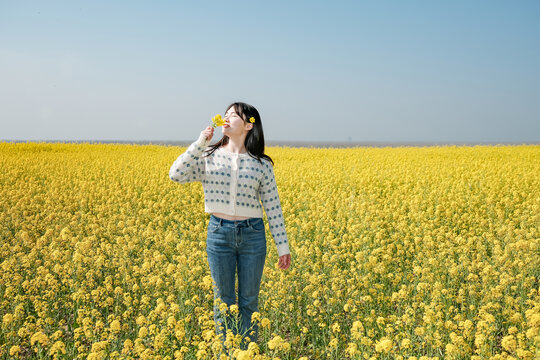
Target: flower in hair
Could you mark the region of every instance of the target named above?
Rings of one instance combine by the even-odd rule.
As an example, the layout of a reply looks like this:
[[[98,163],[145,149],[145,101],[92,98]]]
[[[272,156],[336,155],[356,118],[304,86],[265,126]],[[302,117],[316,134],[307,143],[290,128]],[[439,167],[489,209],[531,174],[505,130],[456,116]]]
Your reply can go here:
[[[256,122],[255,121],[255,118],[254,117],[250,117],[249,121],[252,123]]]

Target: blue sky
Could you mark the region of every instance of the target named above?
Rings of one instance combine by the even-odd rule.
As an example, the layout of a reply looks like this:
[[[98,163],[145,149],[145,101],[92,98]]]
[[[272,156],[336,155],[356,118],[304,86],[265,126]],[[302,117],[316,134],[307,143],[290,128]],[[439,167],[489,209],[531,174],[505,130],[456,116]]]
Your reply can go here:
[[[222,113],[234,100],[253,104],[261,112],[266,141],[340,141],[539,142],[540,135],[540,1],[292,1],[244,1],[0,1],[0,140],[114,140],[194,141],[216,113]],[[215,139],[221,138],[221,130],[216,130]]]

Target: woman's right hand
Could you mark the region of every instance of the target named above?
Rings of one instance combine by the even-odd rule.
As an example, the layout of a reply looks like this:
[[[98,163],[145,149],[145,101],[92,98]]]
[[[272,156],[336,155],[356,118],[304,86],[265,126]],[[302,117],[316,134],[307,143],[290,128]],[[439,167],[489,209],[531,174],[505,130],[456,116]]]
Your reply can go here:
[[[212,139],[214,131],[214,128],[212,126],[208,126],[207,128],[202,131],[201,130],[201,134],[205,134],[204,135],[207,139],[209,142]]]
[[[288,268],[290,266],[291,262],[291,257],[290,253],[288,254],[286,254],[279,257],[278,264],[279,268],[284,270]]]

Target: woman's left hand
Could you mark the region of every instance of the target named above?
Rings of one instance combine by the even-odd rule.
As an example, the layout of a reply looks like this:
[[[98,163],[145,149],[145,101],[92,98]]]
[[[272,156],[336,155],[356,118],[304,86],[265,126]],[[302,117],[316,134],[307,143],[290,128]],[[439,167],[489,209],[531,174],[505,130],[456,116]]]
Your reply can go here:
[[[284,270],[288,268],[290,266],[291,262],[291,256],[290,254],[286,254],[279,257],[279,259],[278,264],[279,268]]]

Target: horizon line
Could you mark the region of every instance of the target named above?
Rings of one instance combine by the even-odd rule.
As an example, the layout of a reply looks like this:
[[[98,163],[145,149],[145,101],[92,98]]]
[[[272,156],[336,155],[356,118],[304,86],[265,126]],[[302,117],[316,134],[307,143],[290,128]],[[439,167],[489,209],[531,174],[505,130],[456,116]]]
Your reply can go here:
[[[332,147],[343,148],[367,146],[382,147],[407,146],[445,146],[459,145],[464,146],[485,145],[540,145],[540,141],[443,141],[298,141],[276,140],[265,141],[265,146],[306,147],[321,147],[325,148]],[[29,140],[10,140],[0,139],[0,142],[19,143],[69,143],[82,144],[86,143],[91,144],[125,144],[148,145],[188,146],[194,142],[191,140],[184,141],[158,140],[41,140],[37,139]]]

